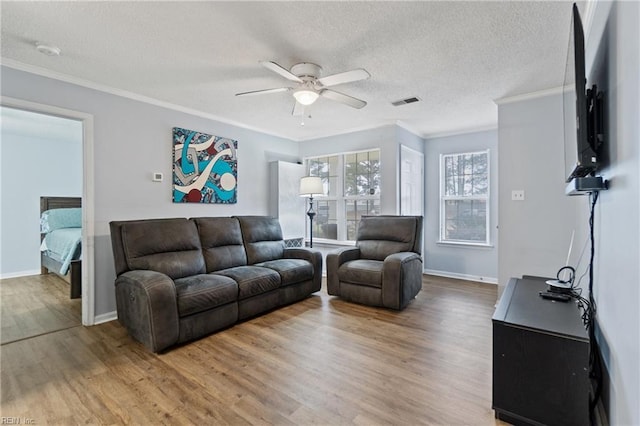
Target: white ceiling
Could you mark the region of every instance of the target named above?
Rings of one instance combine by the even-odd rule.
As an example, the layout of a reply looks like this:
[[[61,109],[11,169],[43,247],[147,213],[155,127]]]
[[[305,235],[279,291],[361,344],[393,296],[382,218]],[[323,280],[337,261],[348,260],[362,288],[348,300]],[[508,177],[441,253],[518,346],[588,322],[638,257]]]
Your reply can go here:
[[[137,94],[229,122],[295,140],[303,140],[396,123],[424,136],[497,127],[497,108],[493,100],[557,87],[562,85],[571,17],[571,1],[461,2],[457,1],[409,2],[273,2],[269,1],[251,2],[1,2],[1,53],[4,64],[24,69],[44,68],[49,73]],[[323,66],[323,76],[363,67],[371,74],[371,79],[337,86],[333,89],[369,102],[367,106],[359,110],[322,98],[313,105],[303,127],[300,118],[291,116],[294,98],[287,92],[248,97],[233,96],[239,92],[287,86],[288,81],[258,64],[262,60],[272,60],[287,68],[298,62],[312,62]],[[35,42],[51,43],[63,51],[60,57],[50,57],[36,51]],[[395,107],[390,102],[416,95],[422,102]]]

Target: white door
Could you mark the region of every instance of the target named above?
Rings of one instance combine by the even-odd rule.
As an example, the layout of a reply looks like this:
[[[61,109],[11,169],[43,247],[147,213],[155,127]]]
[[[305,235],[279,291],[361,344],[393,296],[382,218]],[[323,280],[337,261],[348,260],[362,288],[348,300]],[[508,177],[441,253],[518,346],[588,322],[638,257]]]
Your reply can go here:
[[[424,173],[424,155],[421,153],[405,146],[401,144],[400,167],[400,215],[417,215],[422,216],[424,205],[423,201]]]

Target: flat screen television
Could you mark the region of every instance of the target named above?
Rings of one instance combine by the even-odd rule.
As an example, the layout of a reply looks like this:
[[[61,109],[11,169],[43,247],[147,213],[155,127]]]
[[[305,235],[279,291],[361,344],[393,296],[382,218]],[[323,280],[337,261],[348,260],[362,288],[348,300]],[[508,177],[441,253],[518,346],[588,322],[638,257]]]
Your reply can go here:
[[[601,119],[601,94],[598,94],[595,84],[591,89],[587,89],[587,83],[585,73],[585,44],[583,27],[577,6],[574,2],[563,90],[564,127],[565,133],[565,174],[567,184],[576,178],[594,176],[600,165],[598,152],[602,142]]]

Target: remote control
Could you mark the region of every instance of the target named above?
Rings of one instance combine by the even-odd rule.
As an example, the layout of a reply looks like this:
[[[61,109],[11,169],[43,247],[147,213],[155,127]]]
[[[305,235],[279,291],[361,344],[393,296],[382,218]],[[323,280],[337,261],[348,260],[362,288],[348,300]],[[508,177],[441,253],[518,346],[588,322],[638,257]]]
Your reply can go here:
[[[572,298],[568,295],[564,294],[559,294],[548,292],[540,292],[539,295],[544,299],[558,301],[567,302]]]

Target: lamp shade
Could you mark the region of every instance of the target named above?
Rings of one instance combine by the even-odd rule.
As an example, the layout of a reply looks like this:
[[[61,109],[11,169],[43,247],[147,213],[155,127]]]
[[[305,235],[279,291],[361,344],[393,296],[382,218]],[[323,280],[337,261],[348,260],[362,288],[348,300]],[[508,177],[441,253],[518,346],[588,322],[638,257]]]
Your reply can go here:
[[[324,195],[324,190],[322,180],[320,177],[310,176],[306,176],[301,178],[300,183],[300,190],[299,192],[301,196],[309,196]]]
[[[296,90],[293,95],[297,101],[301,104],[306,106],[314,103],[318,99],[319,95],[315,90],[305,89]]]

